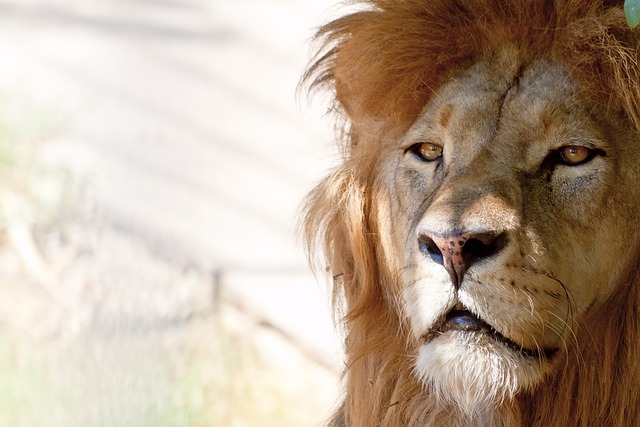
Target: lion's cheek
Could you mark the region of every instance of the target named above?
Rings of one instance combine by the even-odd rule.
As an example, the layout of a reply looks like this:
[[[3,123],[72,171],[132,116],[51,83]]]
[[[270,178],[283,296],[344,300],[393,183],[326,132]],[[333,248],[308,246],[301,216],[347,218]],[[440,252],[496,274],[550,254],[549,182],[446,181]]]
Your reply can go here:
[[[631,225],[626,225],[624,220],[617,221],[607,217],[594,220],[589,233],[580,234],[568,232],[564,242],[572,242],[555,251],[564,255],[553,258],[554,264],[553,269],[568,287],[576,315],[584,313],[589,309],[596,308],[604,303],[615,293],[619,290],[620,283],[624,282],[624,275],[628,273],[628,266],[633,264],[634,251],[629,251],[628,242],[623,238]],[[638,244],[634,240],[633,245]]]

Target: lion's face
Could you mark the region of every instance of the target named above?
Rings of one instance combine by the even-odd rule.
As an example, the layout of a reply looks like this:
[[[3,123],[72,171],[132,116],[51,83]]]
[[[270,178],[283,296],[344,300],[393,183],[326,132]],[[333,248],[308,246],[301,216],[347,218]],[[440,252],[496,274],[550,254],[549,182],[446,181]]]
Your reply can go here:
[[[389,153],[383,153],[383,183],[391,196],[392,223],[388,228],[402,271],[396,297],[418,343],[414,368],[418,376],[444,399],[454,400],[471,412],[538,384],[554,367],[571,342],[576,327],[596,308],[612,295],[624,272],[618,267],[630,264],[628,247],[637,245],[625,236],[635,236],[631,200],[637,200],[639,155],[631,147],[616,143],[625,139],[624,128],[580,102],[579,87],[557,62],[543,60],[524,66],[512,66],[502,57],[478,63],[455,76],[437,91],[420,116]]]

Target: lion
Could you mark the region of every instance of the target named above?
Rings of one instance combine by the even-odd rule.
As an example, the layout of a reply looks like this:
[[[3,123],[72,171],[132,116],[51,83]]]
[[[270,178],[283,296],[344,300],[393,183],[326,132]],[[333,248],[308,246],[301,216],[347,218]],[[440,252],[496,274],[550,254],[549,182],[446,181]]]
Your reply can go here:
[[[368,0],[356,10],[322,27],[318,33],[322,46],[302,81],[311,89],[328,88],[334,95],[333,110],[344,120],[342,161],[307,197],[304,216],[305,234],[312,259],[322,253],[333,279],[333,304],[345,331],[345,397],[329,424],[335,426],[640,426],[640,85],[640,32],[627,26],[621,0]]]

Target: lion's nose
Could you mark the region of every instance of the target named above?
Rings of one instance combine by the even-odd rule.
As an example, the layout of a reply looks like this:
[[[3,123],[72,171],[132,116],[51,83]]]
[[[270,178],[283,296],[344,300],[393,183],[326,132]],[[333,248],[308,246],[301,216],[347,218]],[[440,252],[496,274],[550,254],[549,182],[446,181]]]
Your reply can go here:
[[[506,245],[507,239],[505,233],[485,232],[471,232],[457,233],[443,236],[434,233],[422,232],[419,239],[422,251],[435,261],[444,266],[449,273],[456,289],[460,288],[465,273],[471,265],[498,253]]]

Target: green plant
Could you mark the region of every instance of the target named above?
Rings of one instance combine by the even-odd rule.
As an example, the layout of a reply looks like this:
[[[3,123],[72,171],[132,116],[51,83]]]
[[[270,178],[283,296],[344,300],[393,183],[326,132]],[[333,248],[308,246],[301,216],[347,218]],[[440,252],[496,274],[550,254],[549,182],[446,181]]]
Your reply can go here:
[[[640,24],[640,0],[625,0],[624,7],[625,14],[629,27],[633,29]]]

